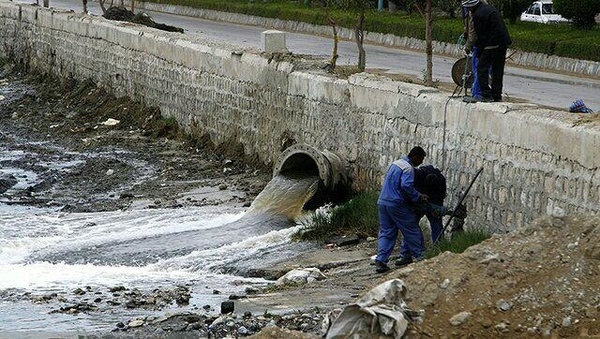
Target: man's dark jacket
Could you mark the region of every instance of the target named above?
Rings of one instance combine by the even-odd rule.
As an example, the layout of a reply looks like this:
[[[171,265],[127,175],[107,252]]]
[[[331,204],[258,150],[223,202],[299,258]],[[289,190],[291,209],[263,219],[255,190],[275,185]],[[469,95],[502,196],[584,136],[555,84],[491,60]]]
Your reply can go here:
[[[429,202],[438,205],[442,206],[446,195],[446,179],[440,170],[430,165],[428,165],[415,168],[415,176],[414,185],[417,190],[418,191],[429,196]]]
[[[504,22],[499,13],[493,6],[487,4],[481,3],[473,9],[472,15],[474,27],[477,38],[475,44],[481,52],[485,47],[496,46],[507,48],[512,42],[512,41]]]

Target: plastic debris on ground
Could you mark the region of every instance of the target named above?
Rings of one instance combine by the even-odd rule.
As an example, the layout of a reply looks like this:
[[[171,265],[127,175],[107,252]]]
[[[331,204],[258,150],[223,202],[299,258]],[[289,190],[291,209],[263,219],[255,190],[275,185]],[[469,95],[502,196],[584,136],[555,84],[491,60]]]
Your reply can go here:
[[[336,317],[336,312],[331,312],[325,320],[326,339],[337,338],[402,338],[410,322],[421,323],[424,311],[418,311],[410,310],[404,301],[406,290],[403,280],[394,279],[385,282],[375,287],[360,298],[354,303],[347,306]]]

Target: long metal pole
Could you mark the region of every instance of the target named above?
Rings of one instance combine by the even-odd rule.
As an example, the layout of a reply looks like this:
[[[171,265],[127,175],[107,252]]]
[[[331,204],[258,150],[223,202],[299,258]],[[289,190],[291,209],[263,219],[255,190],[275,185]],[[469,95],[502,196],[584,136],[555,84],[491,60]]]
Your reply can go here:
[[[455,215],[455,213],[456,209],[460,206],[466,197],[474,183],[483,170],[482,166],[477,172],[471,181],[465,192],[464,192],[453,210],[442,231],[438,237],[433,243],[435,245],[445,232],[451,221]]]

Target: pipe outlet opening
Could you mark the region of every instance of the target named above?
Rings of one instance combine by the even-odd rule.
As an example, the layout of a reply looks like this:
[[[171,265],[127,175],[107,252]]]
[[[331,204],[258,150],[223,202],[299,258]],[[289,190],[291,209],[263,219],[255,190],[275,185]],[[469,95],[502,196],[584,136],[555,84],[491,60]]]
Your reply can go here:
[[[349,191],[349,187],[347,171],[346,167],[340,157],[333,153],[328,151],[320,151],[310,145],[304,144],[295,144],[283,151],[273,169],[273,177],[279,176],[296,177],[318,176],[320,180],[316,194],[305,205],[305,209],[314,209],[327,202],[334,202],[343,200],[347,195]]]

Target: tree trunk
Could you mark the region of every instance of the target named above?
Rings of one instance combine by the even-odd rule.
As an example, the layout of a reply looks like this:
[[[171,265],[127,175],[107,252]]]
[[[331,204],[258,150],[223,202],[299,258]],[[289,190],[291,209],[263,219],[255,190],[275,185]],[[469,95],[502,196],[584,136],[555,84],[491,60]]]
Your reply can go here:
[[[425,79],[425,85],[428,86],[433,87],[432,68],[433,68],[432,55],[432,26],[433,22],[432,11],[432,0],[427,0],[426,3],[426,49],[427,61]]]
[[[43,7],[48,8],[49,8],[49,0],[43,0]]]
[[[98,1],[103,14],[106,13],[106,9],[105,4],[106,0],[100,0]]]
[[[334,44],[331,58],[329,64],[330,72],[334,72],[336,67],[337,59],[339,58],[338,49],[339,41],[339,37],[337,31],[337,27],[334,25],[332,26],[334,38]]]
[[[130,7],[131,12],[134,13],[134,6],[135,0],[131,0]]]
[[[358,64],[358,68],[361,72],[365,70],[366,66],[366,57],[365,50],[363,45],[364,37],[364,30],[365,10],[361,9],[358,22],[355,29],[355,33],[356,41],[359,52]]]
[[[335,70],[338,57],[339,57],[338,52],[339,39],[337,27],[336,22],[331,15],[329,8],[329,1],[327,1],[325,10],[327,19],[329,23],[332,28],[334,41],[333,49],[330,61],[329,60],[328,71],[329,72],[333,73]]]
[[[88,13],[87,2],[87,0],[82,0],[83,6],[83,13],[86,14]]]

